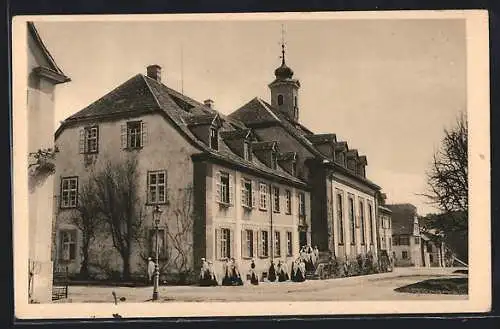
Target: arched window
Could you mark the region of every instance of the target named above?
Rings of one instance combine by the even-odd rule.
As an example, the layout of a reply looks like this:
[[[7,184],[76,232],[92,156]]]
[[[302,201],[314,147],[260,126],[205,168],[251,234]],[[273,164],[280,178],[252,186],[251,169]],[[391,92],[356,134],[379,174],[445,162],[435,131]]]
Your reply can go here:
[[[277,100],[279,106],[282,105],[283,105],[284,99],[283,95],[279,94]]]

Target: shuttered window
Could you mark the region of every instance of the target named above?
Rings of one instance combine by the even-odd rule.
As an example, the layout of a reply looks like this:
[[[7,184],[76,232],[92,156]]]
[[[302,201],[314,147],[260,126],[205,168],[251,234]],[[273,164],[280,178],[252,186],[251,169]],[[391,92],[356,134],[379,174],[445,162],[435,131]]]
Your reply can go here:
[[[273,211],[277,213],[281,212],[280,211],[280,191],[278,187],[273,187]]]
[[[252,181],[244,178],[241,180],[242,190],[242,198],[241,203],[242,201],[242,206],[248,208],[252,208],[252,194],[253,196],[252,189]]]
[[[286,214],[291,214],[292,209],[291,196],[291,192],[290,190],[286,190],[285,193],[285,200]]]
[[[260,236],[259,247],[260,257],[269,257],[269,235],[268,231],[263,231],[265,230],[261,231],[260,232]]]
[[[287,256],[292,256],[293,254],[293,237],[292,232],[286,232],[287,236]]]
[[[217,251],[217,255],[219,259],[230,258],[231,256],[231,230],[227,228],[224,228],[217,230],[219,232],[216,235],[218,249]]]
[[[254,257],[254,231],[249,229],[247,229],[242,231],[242,256],[247,258],[251,258]]]
[[[144,147],[148,142],[148,137],[147,126],[145,122],[141,121],[131,121],[121,126],[121,144],[123,149],[135,149]]]
[[[267,193],[268,195],[267,189],[267,185],[264,183],[260,183],[259,188],[259,209],[263,210],[267,210]]]
[[[361,244],[363,244],[364,245],[366,241],[365,240],[365,222],[364,205],[363,201],[360,201],[359,204],[359,211],[361,238]]]
[[[274,256],[277,257],[281,257],[281,232],[277,231],[275,231],[274,234]]]
[[[233,184],[234,176],[228,173],[224,172],[217,172],[215,177],[216,183],[216,201],[223,204],[228,205],[234,205],[234,188]]]

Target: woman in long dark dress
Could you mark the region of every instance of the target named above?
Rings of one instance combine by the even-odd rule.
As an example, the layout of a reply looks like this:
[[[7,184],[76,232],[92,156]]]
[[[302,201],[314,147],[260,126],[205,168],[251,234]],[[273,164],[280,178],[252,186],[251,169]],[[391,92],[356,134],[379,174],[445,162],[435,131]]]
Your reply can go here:
[[[271,282],[275,282],[276,280],[276,272],[275,268],[274,263],[272,260],[271,263],[269,270],[268,280]]]
[[[224,262],[223,270],[224,276],[222,280],[222,284],[223,286],[227,286],[231,285],[230,272],[230,267],[229,260],[226,260],[225,264]]]
[[[254,261],[252,258],[251,265],[251,276],[250,280],[251,284],[256,285],[260,284],[259,283],[258,278],[255,272],[255,268],[256,266]]]
[[[286,275],[284,270],[284,266],[282,262],[281,264],[281,259],[278,264],[278,282],[282,282],[286,281]]]
[[[243,281],[242,281],[240,273],[234,258],[232,260],[232,266],[231,277],[232,285],[243,285]]]
[[[297,273],[296,276],[296,282],[304,282],[305,280],[305,274],[306,270],[305,267],[305,263],[303,260],[299,262],[298,267]]]
[[[293,262],[292,260],[291,268],[290,277],[291,281],[295,282],[296,280],[296,264],[297,266],[296,261],[295,259]]]

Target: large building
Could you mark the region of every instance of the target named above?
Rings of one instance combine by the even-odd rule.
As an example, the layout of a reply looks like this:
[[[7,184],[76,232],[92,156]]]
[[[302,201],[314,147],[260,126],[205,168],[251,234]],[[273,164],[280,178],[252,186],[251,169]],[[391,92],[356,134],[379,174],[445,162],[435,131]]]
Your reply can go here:
[[[53,193],[54,177],[53,173],[54,141],[53,137],[54,125],[54,106],[56,85],[70,81],[58,66],[44,44],[34,24],[30,22],[27,24],[28,66],[28,88],[27,92],[29,171],[29,286],[29,302],[51,302],[52,277],[53,265],[51,258],[53,212]]]
[[[378,225],[379,249],[386,252],[387,256],[391,257],[392,253],[392,211],[385,206],[386,200],[386,194],[379,194],[378,221]]]
[[[234,257],[245,273],[252,258],[256,260],[257,272],[266,272],[271,260],[290,262],[298,255],[300,245],[317,245],[321,252],[330,252],[341,259],[352,258],[371,251],[376,258],[378,248],[376,223],[378,204],[375,196],[381,188],[366,178],[367,159],[333,134],[315,134],[299,123],[299,81],[294,79],[292,70],[285,65],[284,52],[282,64],[275,72],[275,79],[270,85],[271,103],[256,97],[228,116],[217,112],[213,101],[198,102],[168,87],[161,79],[161,68],[157,65],[148,66],[146,75],[138,74],[84,109],[66,119],[56,133],[56,141],[59,151],[55,189],[59,202],[59,211],[56,217],[56,248],[59,262],[68,264],[72,272],[79,272],[81,257],[78,251],[82,238],[72,219],[78,216],[78,190],[92,172],[98,172],[110,160],[123,161],[134,155],[138,163],[140,199],[144,201],[147,227],[152,230],[153,211],[157,205],[163,209],[160,245],[167,258],[172,259],[178,253],[172,232],[179,231],[179,224],[171,224],[179,215],[177,204],[192,204],[194,223],[183,238],[188,249],[188,267],[197,269],[202,256],[213,261],[220,276],[224,259]],[[112,248],[112,239],[103,229],[91,247],[90,262],[115,268],[121,267],[119,255]],[[146,257],[153,254],[153,234],[147,234],[145,251],[137,247],[132,257],[133,272],[143,272]],[[194,191],[188,201],[182,196],[186,190]]]
[[[392,247],[395,266],[414,266],[418,267],[424,265],[424,261],[422,255],[421,238],[416,206],[409,204],[393,204],[385,206],[392,211]]]

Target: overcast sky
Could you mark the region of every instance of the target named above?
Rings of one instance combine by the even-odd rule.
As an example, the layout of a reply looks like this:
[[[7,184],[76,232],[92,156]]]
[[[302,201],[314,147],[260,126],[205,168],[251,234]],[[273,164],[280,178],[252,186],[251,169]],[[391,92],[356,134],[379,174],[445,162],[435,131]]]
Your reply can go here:
[[[200,101],[211,97],[220,112],[228,114],[256,96],[269,100],[270,94],[267,84],[274,79],[273,71],[280,63],[281,23],[285,26],[287,47],[286,60],[301,83],[299,98],[300,121],[316,133],[335,132],[339,140],[346,140],[350,148],[355,148],[368,159],[367,175],[387,193],[389,203],[409,202],[416,205],[420,214],[434,211],[419,194],[425,191],[425,175],[434,151],[439,145],[445,127],[452,125],[459,111],[466,110],[465,21],[448,19],[430,20],[419,19],[345,20],[321,21],[120,22],[40,22],[36,24],[43,40],[62,70],[72,79],[70,83],[58,86],[56,101],[56,123],[83,108],[137,73],[145,73],[147,64],[158,64],[163,67],[162,80],[169,86],[180,91],[183,85],[184,94]]]

